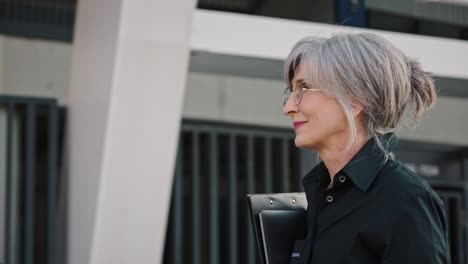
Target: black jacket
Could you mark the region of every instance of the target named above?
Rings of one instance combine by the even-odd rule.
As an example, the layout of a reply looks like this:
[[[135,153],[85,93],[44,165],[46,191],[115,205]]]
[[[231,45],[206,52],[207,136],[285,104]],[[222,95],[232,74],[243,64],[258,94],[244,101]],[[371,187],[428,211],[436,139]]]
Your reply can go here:
[[[447,224],[443,202],[425,180],[397,161],[391,160],[384,162],[384,155],[371,138],[358,153],[334,178],[333,186],[327,190],[330,180],[328,171],[322,162],[304,176],[303,183],[308,202],[307,216],[308,220],[307,238],[298,262],[314,264],[339,264],[346,263],[365,264],[369,263],[402,264],[450,264],[450,253],[447,235]],[[389,148],[395,144],[395,135],[389,134],[382,138]]]

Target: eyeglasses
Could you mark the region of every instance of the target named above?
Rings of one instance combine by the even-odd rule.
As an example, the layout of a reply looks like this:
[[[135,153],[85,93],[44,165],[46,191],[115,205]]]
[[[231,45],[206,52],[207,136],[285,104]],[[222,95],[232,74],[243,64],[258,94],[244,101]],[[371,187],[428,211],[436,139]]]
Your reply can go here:
[[[292,88],[288,87],[284,90],[283,102],[283,106],[285,106],[291,94],[292,93],[294,93],[294,98],[296,105],[299,105],[302,99],[302,96],[304,92],[309,91],[320,91],[320,89],[314,88],[308,88],[306,84],[305,85],[304,83],[297,86],[296,87],[293,92],[292,92]]]

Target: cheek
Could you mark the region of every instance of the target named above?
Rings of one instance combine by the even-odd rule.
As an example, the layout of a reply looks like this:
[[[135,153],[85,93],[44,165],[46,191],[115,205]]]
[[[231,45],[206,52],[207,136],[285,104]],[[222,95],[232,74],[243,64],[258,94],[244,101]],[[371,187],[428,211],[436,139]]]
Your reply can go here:
[[[336,133],[339,133],[346,129],[347,125],[346,117],[340,105],[334,100],[330,99],[331,100],[323,100],[311,106],[306,109],[304,109],[304,113],[307,117],[308,121],[308,131],[309,136],[314,135],[320,137],[324,137],[329,136]]]
[[[301,111],[308,119],[312,124],[319,123],[327,126],[335,124],[343,124],[343,121],[346,121],[346,117],[341,107],[335,99],[328,99],[322,100],[317,100],[305,106]]]
[[[322,111],[321,115],[317,117],[320,118],[322,124],[332,129],[340,130],[346,127],[347,123],[346,118],[346,116],[344,112],[339,105],[335,104],[332,104]]]

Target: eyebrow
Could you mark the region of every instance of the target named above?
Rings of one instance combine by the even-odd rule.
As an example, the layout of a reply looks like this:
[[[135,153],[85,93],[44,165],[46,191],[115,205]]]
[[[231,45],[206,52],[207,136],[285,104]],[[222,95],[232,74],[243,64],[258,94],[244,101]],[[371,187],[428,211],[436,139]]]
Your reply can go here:
[[[310,83],[309,83],[303,78],[296,80],[296,86],[297,86],[301,84],[305,84],[310,85]]]
[[[302,78],[295,81],[296,86],[302,83],[308,84],[307,83],[304,78]],[[288,87],[292,90],[294,86],[295,85],[291,84],[291,87]]]
[[[300,83],[304,83],[305,82],[304,79],[299,79],[297,80],[296,81],[296,85]]]
[[[299,79],[295,81],[296,86],[301,83],[304,83],[304,79]],[[293,89],[294,88],[294,84],[292,82],[291,85],[290,89]]]

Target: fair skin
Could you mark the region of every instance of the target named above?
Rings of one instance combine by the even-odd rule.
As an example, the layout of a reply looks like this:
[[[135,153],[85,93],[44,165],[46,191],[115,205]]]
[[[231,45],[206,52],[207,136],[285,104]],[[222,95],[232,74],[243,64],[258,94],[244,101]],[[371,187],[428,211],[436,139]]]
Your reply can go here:
[[[317,152],[327,168],[332,182],[334,177],[352,158],[362,147],[366,143],[368,139],[362,120],[362,107],[357,103],[353,109],[353,113],[357,126],[357,137],[349,149],[350,129],[344,112],[336,99],[323,91],[318,90],[304,91],[300,104],[296,105],[293,94],[289,97],[283,109],[283,113],[291,118],[295,128],[295,143],[297,147],[311,149]],[[300,68],[298,68],[291,83],[293,90],[297,87],[317,88],[319,87],[311,87],[310,83]]]

